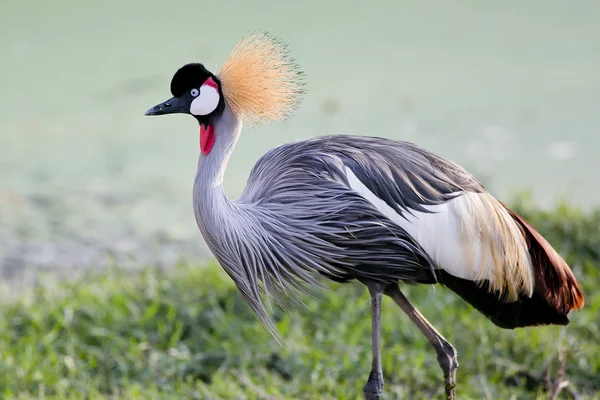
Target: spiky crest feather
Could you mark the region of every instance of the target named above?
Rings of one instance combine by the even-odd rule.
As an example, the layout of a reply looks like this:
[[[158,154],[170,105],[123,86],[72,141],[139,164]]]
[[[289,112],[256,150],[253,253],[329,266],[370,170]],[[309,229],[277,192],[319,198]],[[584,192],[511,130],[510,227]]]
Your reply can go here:
[[[223,94],[227,103],[232,110],[240,119],[254,123],[260,123],[285,119],[298,106],[303,90],[303,73],[289,55],[286,45],[273,38],[266,32],[261,31],[249,34],[239,41],[222,66],[217,76],[221,81]]]

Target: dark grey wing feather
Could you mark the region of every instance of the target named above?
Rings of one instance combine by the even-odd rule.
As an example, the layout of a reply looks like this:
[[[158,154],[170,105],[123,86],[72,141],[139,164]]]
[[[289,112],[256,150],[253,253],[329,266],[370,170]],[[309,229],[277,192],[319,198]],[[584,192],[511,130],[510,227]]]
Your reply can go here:
[[[305,283],[315,283],[312,274],[320,274],[339,281],[352,279],[375,280],[389,283],[397,281],[435,283],[437,278],[433,261],[414,239],[401,227],[389,219],[371,203],[350,187],[346,173],[348,167],[375,194],[401,215],[412,210],[428,212],[424,206],[442,203],[466,191],[480,192],[484,189],[474,178],[460,167],[410,143],[378,138],[336,135],[302,140],[280,146],[266,153],[253,168],[242,196],[235,204],[239,222],[229,229],[241,250],[238,259],[245,276],[237,276],[240,270],[224,264],[262,321],[267,322],[266,313],[256,292],[257,280],[262,281],[267,290],[276,295],[290,287],[303,288]]]
[[[484,188],[472,175],[458,165],[412,143],[376,137],[337,135],[332,135],[297,141],[276,148],[267,153],[257,163],[250,174],[249,183],[258,178],[261,182],[265,177],[265,170],[271,168],[282,171],[272,162],[283,161],[286,168],[313,166],[324,168],[313,172],[316,178],[323,174],[330,174],[340,167],[337,163],[329,164],[333,156],[340,159],[372,192],[401,214],[408,209],[424,212],[429,211],[421,206],[444,203],[462,192],[484,192]],[[275,174],[270,178],[277,179]]]
[[[342,157],[344,164],[348,166],[367,188],[401,215],[408,210],[423,212],[430,212],[424,207],[443,203],[466,191],[475,192],[483,191],[482,185],[470,174],[458,165],[414,144],[406,142],[374,137],[329,136],[324,139]]]

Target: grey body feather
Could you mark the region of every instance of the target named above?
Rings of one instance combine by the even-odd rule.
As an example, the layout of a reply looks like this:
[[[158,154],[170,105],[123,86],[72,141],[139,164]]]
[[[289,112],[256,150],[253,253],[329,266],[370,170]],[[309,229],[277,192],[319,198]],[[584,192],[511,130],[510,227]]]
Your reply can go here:
[[[239,199],[231,202],[223,193],[221,185],[225,165],[241,131],[241,125],[235,116],[227,110],[216,125],[217,143],[208,157],[201,156],[194,191],[194,200],[197,222],[209,248],[238,287],[250,306],[271,332],[275,333],[261,298],[262,289],[281,303],[283,293],[290,295],[297,290],[310,292],[310,285],[317,284],[319,274],[338,281],[357,279],[362,281],[436,283],[436,266],[423,249],[399,226],[384,215],[371,203],[350,187],[345,171],[346,166],[376,195],[401,215],[413,211],[429,212],[423,206],[443,203],[466,192],[483,192],[483,188],[470,174],[460,167],[410,143],[370,137],[336,135],[301,140],[280,146],[262,156],[251,171],[246,187]]]

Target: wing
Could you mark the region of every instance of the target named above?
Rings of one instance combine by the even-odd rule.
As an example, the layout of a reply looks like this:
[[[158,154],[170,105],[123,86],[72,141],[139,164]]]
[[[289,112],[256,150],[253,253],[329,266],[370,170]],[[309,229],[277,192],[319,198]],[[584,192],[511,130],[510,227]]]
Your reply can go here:
[[[525,240],[516,223],[505,208],[487,192],[475,178],[461,167],[411,143],[371,137],[336,135],[297,141],[273,149],[260,159],[251,172],[243,197],[249,201],[293,204],[304,191],[297,186],[301,175],[313,186],[323,185],[327,182],[335,182],[363,198],[378,212],[378,221],[392,227],[414,242],[416,246],[427,255],[435,267],[457,277],[481,283],[488,281],[493,289],[513,300],[521,293],[531,294],[533,290],[533,274]],[[337,200],[330,198],[320,200],[332,204]],[[349,216],[357,212],[347,208]]]
[[[276,215],[283,216],[289,228],[318,237],[329,245],[326,252],[343,254],[345,265],[336,265],[330,270],[349,271],[352,277],[389,281],[408,280],[433,283],[442,277],[445,284],[501,326],[510,327],[542,323],[565,323],[568,310],[584,304],[577,301],[580,291],[574,277],[560,256],[520,218],[492,196],[474,177],[461,167],[411,143],[371,137],[335,135],[298,141],[275,148],[260,159],[252,170],[243,199],[278,211]],[[553,286],[558,296],[567,300],[561,302],[551,301],[554,294],[537,293]],[[501,310],[505,303],[517,305]]]

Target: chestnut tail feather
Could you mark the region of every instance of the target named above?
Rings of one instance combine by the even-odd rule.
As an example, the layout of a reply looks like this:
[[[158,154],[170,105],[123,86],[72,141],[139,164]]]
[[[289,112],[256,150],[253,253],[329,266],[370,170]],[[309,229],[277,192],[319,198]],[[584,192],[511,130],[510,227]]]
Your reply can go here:
[[[545,325],[566,325],[570,322],[567,316],[569,311],[581,309],[585,303],[581,288],[575,277],[567,264],[551,245],[526,221],[521,217],[507,208],[508,212],[518,224],[525,237],[534,270],[535,286],[532,298],[522,295],[516,302],[506,303],[501,300],[496,293],[490,292],[486,285],[480,286],[471,281],[458,278],[441,271],[438,281],[452,290],[481,313],[487,316],[493,323],[502,328],[511,329],[522,327]]]

